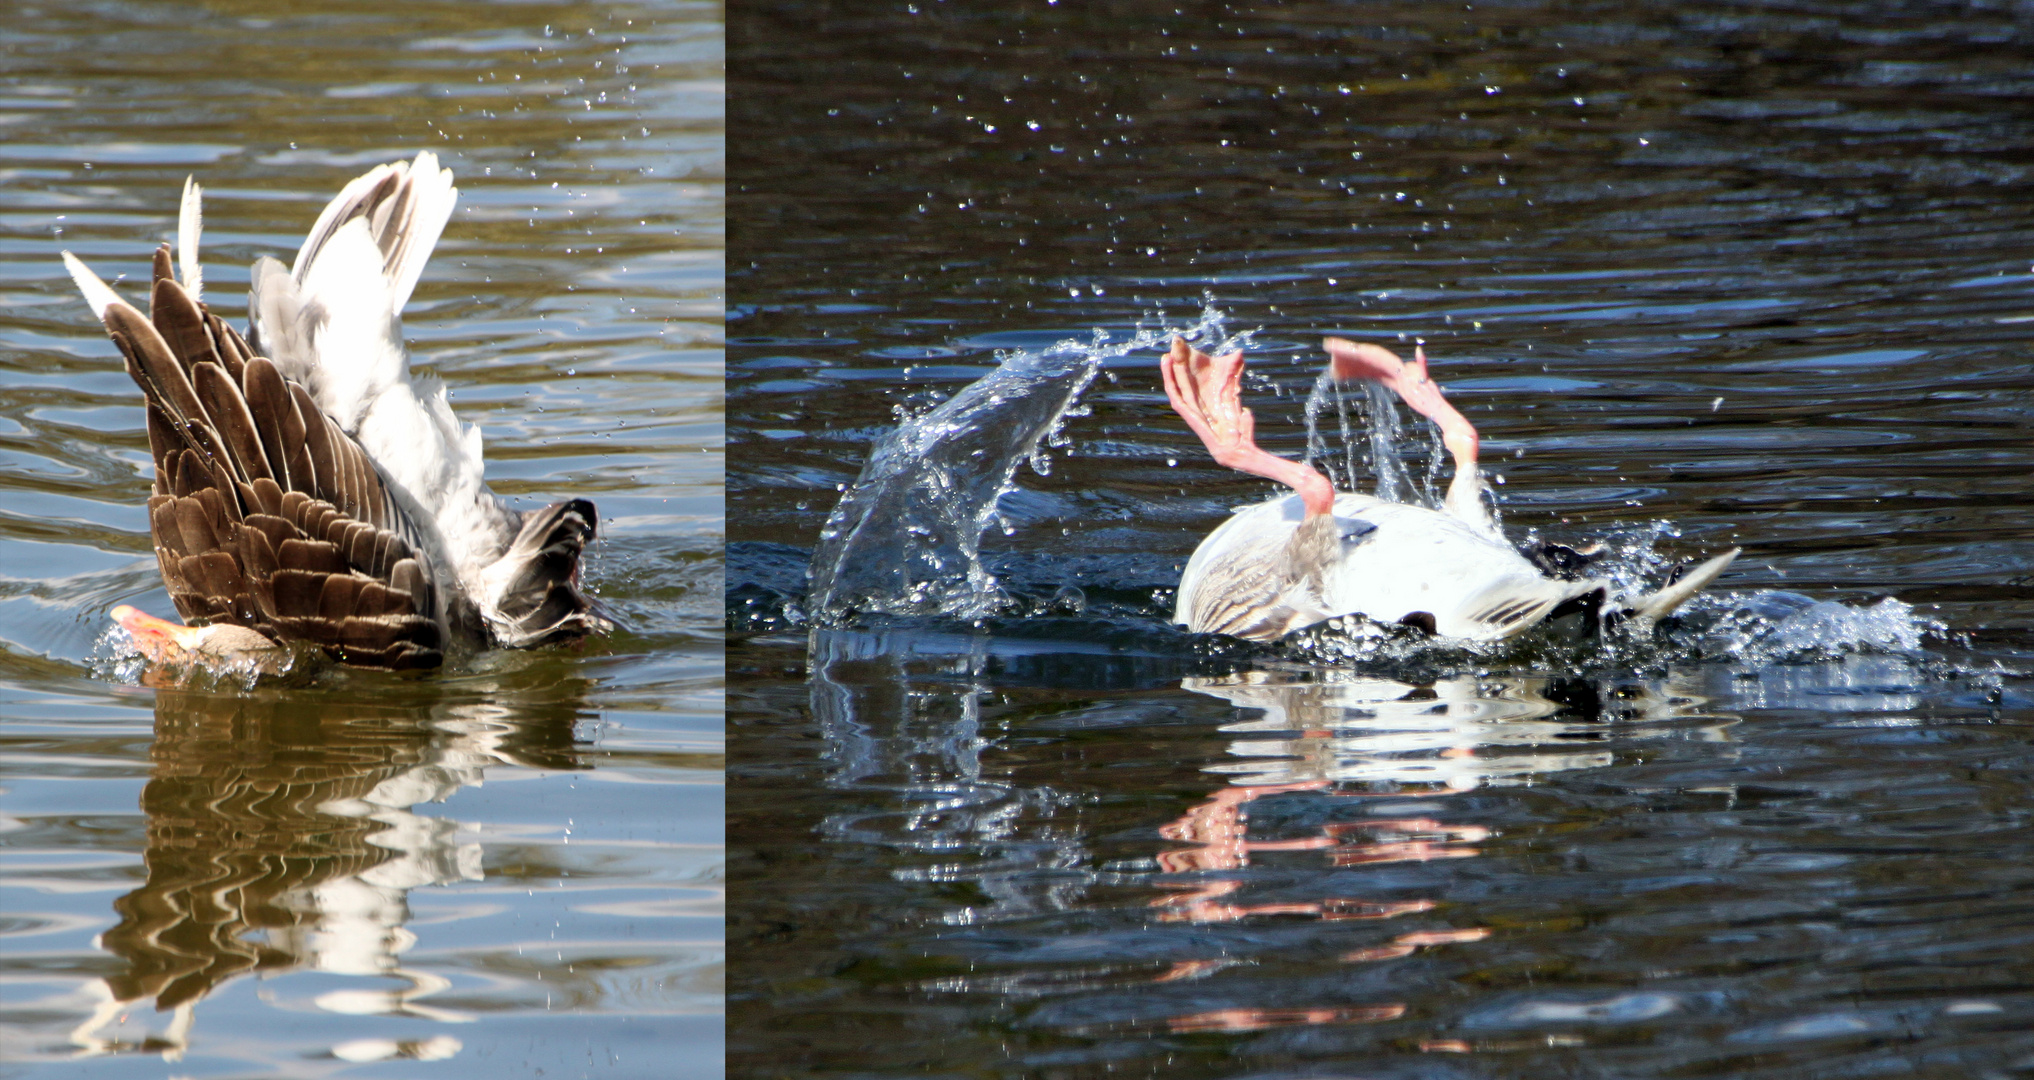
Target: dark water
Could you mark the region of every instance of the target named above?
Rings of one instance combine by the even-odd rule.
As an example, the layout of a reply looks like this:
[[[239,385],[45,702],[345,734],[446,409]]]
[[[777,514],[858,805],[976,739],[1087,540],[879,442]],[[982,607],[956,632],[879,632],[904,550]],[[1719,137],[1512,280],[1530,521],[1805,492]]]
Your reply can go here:
[[[2034,26],[2018,8],[1695,5],[970,5],[928,2],[879,8],[777,2],[734,12],[731,563],[734,892],[729,1058],[736,1075],[1654,1076],[2010,1076],[2034,1069],[2029,645],[2034,387],[2026,341],[2034,314]],[[1715,594],[1651,651],[1577,655],[1548,649],[1356,664],[1187,638],[1164,625],[1178,569],[1201,535],[1270,485],[1216,469],[1164,402],[1151,352],[1108,361],[1043,473],[1021,470],[983,549],[1010,602],[985,622],[903,617],[814,631],[802,571],[827,514],[884,431],[993,369],[1002,353],[1194,322],[1208,303],[1254,342],[1259,438],[1297,456],[1323,332],[1427,348],[1453,399],[1479,428],[1512,536],[1651,538],[1663,559],[1746,548]]]
[[[10,4],[0,44],[0,773],[0,1074],[12,1076],[715,1076],[722,1026],[722,662],[723,18],[718,4],[221,3]],[[423,679],[328,671],[302,686],[169,686],[108,659],[106,610],[123,602],[168,615],[142,508],[150,475],[139,393],[57,261],[70,248],[134,298],[152,247],[174,233],[179,189],[191,173],[206,187],[206,299],[238,323],[251,260],[293,252],[326,199],[369,166],[433,148],[456,174],[461,203],[406,313],[416,366],[443,378],[462,417],[483,427],[491,484],[521,508],[583,493],[603,514],[585,576],[630,629],[580,648],[497,656]]]

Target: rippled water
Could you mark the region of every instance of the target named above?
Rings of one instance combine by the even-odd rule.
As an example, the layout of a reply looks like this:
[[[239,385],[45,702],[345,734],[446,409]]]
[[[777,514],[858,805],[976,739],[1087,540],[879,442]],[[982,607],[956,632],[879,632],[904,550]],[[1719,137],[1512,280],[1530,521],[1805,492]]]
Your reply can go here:
[[[11,1075],[717,1075],[722,1021],[722,675],[723,19],[717,4],[227,4],[15,4],[0,62],[0,670],[0,1071]],[[237,323],[252,259],[293,252],[321,206],[353,175],[431,148],[457,176],[461,203],[406,313],[416,366],[446,380],[458,412],[484,429],[490,483],[521,508],[586,494],[603,514],[585,577],[629,628],[583,647],[501,655],[421,679],[327,670],[303,686],[176,686],[111,661],[106,610],[122,602],[169,615],[142,511],[150,473],[139,393],[57,261],[67,247],[135,297],[152,247],[172,235],[184,176],[206,186],[206,299]]]
[[[730,1062],[738,1074],[1364,1076],[2012,1076],[2034,1065],[2034,989],[2021,907],[2033,880],[2029,532],[2034,109],[2034,27],[2011,9],[1742,5],[1288,5],[1249,14],[1158,5],[904,6],[878,13],[786,1],[734,12],[732,369],[733,882]],[[899,617],[813,631],[803,573],[826,517],[881,435],[1022,351],[1195,320],[1209,302],[1254,340],[1258,434],[1273,451],[1298,456],[1323,332],[1428,348],[1436,375],[1482,433],[1508,530],[1572,543],[1606,535],[1677,560],[1742,544],[1737,567],[1652,650],[1579,654],[1554,648],[1361,660],[1189,638],[1166,626],[1170,589],[1198,537],[1270,485],[1215,468],[1165,403],[1151,352],[1108,360],[1043,472],[1021,471],[981,554],[1011,602],[983,622]]]

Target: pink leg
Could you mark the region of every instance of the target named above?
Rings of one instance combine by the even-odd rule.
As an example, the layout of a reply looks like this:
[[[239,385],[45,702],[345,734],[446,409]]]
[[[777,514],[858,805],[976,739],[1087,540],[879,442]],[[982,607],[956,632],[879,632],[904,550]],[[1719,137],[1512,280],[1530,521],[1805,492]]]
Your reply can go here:
[[[1392,389],[1408,406],[1437,424],[1457,468],[1445,503],[1452,514],[1487,528],[1490,523],[1479,498],[1480,482],[1477,472],[1479,437],[1474,427],[1446,400],[1438,384],[1429,378],[1423,348],[1416,348],[1415,359],[1408,363],[1381,346],[1331,337],[1324,340],[1324,347],[1331,357],[1331,369],[1337,379],[1369,379]]]
[[[1335,497],[1327,478],[1305,464],[1274,456],[1254,444],[1254,420],[1250,411],[1240,405],[1240,378],[1244,363],[1241,351],[1214,358],[1189,345],[1183,338],[1176,337],[1169,352],[1161,361],[1162,376],[1170,403],[1202,441],[1218,464],[1286,484],[1301,495],[1309,518],[1330,513]]]

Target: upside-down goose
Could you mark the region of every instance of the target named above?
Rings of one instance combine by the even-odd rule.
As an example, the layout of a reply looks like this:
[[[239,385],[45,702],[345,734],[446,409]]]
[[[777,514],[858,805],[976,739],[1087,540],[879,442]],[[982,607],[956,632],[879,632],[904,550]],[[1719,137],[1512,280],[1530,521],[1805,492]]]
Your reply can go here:
[[[612,624],[579,587],[579,559],[598,519],[590,501],[572,498],[526,514],[510,509],[484,482],[480,430],[458,424],[441,385],[412,379],[399,317],[457,201],[451,174],[427,151],[413,161],[382,165],[351,182],[324,209],[289,269],[265,256],[253,266],[245,338],[204,305],[198,255],[202,191],[187,181],[181,208],[176,271],[168,243],[156,250],[148,317],[126,303],[69,251],[63,256],[70,273],[115,342],[147,400],[147,432],[156,474],[147,508],[163,581],[187,627],[123,606],[112,614],[151,659],[206,662],[249,657],[294,641],[314,645],[344,664],[387,669],[436,668],[453,648],[526,647],[611,630]]]
[[[1176,337],[1160,368],[1170,403],[1221,465],[1284,483],[1295,493],[1242,509],[1203,540],[1190,558],[1179,586],[1175,619],[1191,630],[1265,641],[1335,618],[1357,614],[1378,623],[1403,623],[1448,638],[1490,642],[1515,635],[1549,618],[1580,610],[1593,618],[1661,619],[1724,571],[1739,552],[1736,548],[1690,569],[1657,592],[1629,599],[1614,595],[1611,583],[1582,573],[1588,558],[1549,544],[1529,558],[1507,542],[1484,506],[1477,433],[1428,377],[1423,348],[1409,364],[1380,346],[1327,338],[1333,378],[1375,380],[1438,426],[1456,467],[1440,510],[1334,491],[1328,478],[1306,464],[1275,456],[1255,445],[1253,415],[1240,404],[1241,351],[1213,358]]]

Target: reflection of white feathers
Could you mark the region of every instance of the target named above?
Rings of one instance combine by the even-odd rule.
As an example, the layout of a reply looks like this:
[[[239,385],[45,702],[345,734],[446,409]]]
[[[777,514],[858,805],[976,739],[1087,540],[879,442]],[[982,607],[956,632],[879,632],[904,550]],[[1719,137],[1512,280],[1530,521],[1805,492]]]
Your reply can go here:
[[[511,746],[511,737],[528,727],[512,707],[492,701],[456,703],[434,719],[420,752],[406,746],[333,746],[333,762],[312,755],[277,755],[304,769],[301,778],[229,770],[221,788],[200,801],[220,818],[179,827],[204,836],[232,835],[236,843],[196,863],[197,882],[157,866],[131,908],[167,915],[114,949],[146,972],[204,970],[225,974],[177,983],[182,993],[197,987],[198,995],[180,1004],[167,1031],[152,1035],[171,1057],[183,1053],[197,1006],[219,981],[246,969],[233,955],[208,957],[197,941],[225,941],[265,951],[263,970],[273,973],[297,969],[373,979],[375,985],[343,984],[313,999],[323,1011],[349,1015],[406,1015],[442,1023],[468,1022],[472,1014],[431,1005],[429,997],[452,988],[447,977],[404,963],[404,955],[418,943],[409,898],[418,889],[485,880],[482,846],[453,818],[415,811],[420,804],[445,802],[463,789],[482,785],[488,769],[504,765],[531,767]],[[113,1053],[134,1047],[132,1031],[116,1031],[159,984],[143,983],[141,994],[116,997],[117,980],[98,978],[65,1005],[90,1008],[90,1015],[69,1033],[82,1055]],[[448,1053],[444,1044],[403,1042],[383,1056],[430,1059]],[[279,849],[289,857],[249,857],[277,839],[304,838],[307,847]],[[296,913],[296,918],[256,924],[248,913],[269,904]],[[273,868],[286,862],[302,873],[278,887]],[[202,696],[199,705],[233,711],[235,699]],[[174,729],[187,741],[201,724],[159,724],[157,730]],[[331,828],[334,819],[349,819],[363,826]],[[367,1056],[372,1048],[359,1042],[348,1052]],[[214,895],[212,903],[189,902],[197,893]]]
[[[441,818],[416,814],[409,808],[423,802],[441,802],[464,786],[478,786],[484,773],[477,765],[449,768],[443,763],[422,764],[385,778],[361,798],[326,801],[318,807],[324,813],[374,820],[387,828],[373,835],[370,842],[394,855],[354,876],[326,882],[312,889],[312,903],[322,918],[307,935],[299,931],[289,946],[319,969],[350,974],[387,974],[399,971],[398,955],[414,944],[415,936],[402,925],[408,920],[407,893],[414,888],[482,879],[482,853],[478,843],[457,844],[458,823]]]
[[[1573,739],[1613,731],[1607,724],[1556,719],[1563,707],[1541,695],[1547,679],[1454,677],[1423,687],[1341,671],[1319,671],[1303,682],[1283,673],[1257,671],[1219,678],[1184,680],[1183,687],[1265,713],[1262,717],[1222,726],[1234,736],[1229,753],[1247,760],[1213,766],[1209,770],[1233,775],[1239,783],[1264,784],[1316,780],[1382,782],[1466,790],[1482,786],[1527,783],[1535,776],[1611,764],[1608,750],[1580,750]],[[1648,711],[1647,721],[1693,716],[1703,699],[1678,693],[1619,703]],[[1613,729],[1623,735],[1640,729],[1625,721]]]

